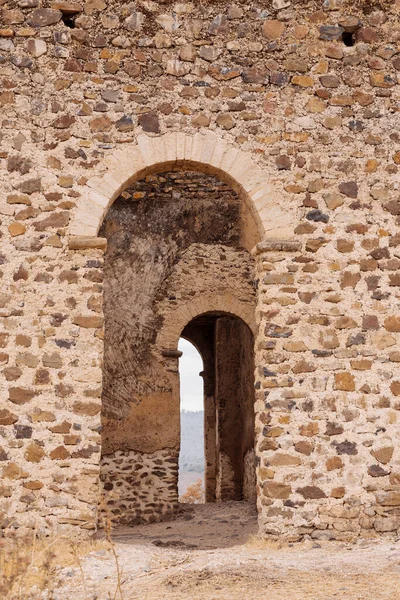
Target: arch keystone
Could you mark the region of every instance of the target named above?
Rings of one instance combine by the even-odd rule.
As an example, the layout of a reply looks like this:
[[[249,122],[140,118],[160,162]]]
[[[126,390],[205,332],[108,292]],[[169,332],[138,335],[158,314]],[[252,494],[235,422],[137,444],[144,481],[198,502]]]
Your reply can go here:
[[[218,139],[216,134],[213,132],[208,132],[204,137],[204,141],[202,153],[200,162],[204,164],[210,165],[211,159]]]
[[[177,132],[176,135],[176,157],[177,161],[181,161],[184,160],[185,156],[185,138],[186,138],[185,134],[181,132]]]
[[[193,140],[192,136],[185,135],[185,141],[184,158],[187,162],[191,160],[192,152]]]
[[[205,141],[205,135],[197,132],[192,139],[192,144],[190,161],[196,163],[201,163],[201,158]]]
[[[163,137],[165,152],[165,158],[166,162],[176,162],[177,158],[177,144],[176,133],[172,132],[164,135]]]

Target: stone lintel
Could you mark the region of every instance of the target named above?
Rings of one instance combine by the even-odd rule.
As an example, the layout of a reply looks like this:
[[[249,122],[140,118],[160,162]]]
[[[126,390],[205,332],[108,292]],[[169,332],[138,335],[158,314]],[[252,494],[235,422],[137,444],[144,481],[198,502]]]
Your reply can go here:
[[[274,240],[262,241],[258,243],[255,247],[252,252],[253,255],[256,255],[268,252],[296,252],[301,250],[302,246],[301,241],[292,239],[290,240]]]
[[[68,241],[69,249],[73,250],[96,249],[100,249],[105,250],[107,246],[107,239],[102,237],[80,236],[69,236]]]

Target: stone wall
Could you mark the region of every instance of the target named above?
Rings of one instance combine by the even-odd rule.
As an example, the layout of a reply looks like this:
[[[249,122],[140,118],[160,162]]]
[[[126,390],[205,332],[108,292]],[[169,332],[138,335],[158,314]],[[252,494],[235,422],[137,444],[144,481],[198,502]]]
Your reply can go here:
[[[251,330],[243,321],[231,316],[223,316],[217,320],[215,328],[215,356],[216,370],[215,392],[217,435],[217,460],[216,497],[218,501],[254,499],[255,481],[255,463],[250,464],[248,454],[254,446],[254,339]]]
[[[103,344],[101,299],[105,240],[95,236],[107,207],[140,173],[167,172],[179,159],[180,167],[213,172],[236,188],[243,206],[242,238],[255,240],[255,227],[266,239],[285,237],[285,243],[259,246],[256,277],[259,282],[256,354],[256,419],[260,529],[265,533],[353,538],[359,535],[398,532],[400,499],[398,369],[399,356],[399,181],[400,148],[398,103],[399,39],[399,2],[294,1],[176,3],[172,2],[83,0],[72,3],[0,0],[0,182],[2,193],[0,199],[0,399],[1,521],[33,528],[38,518],[41,532],[56,524],[95,528],[99,488],[101,391]],[[177,325],[159,332],[160,342],[179,334]],[[176,144],[170,153],[166,138]]]
[[[260,297],[261,326],[259,336],[262,359],[258,364],[258,445],[256,451],[261,460],[259,471],[260,496],[259,501],[262,506],[262,527],[265,532],[277,533],[285,523],[298,532],[311,533],[313,537],[348,539],[372,529],[378,532],[398,530],[397,503],[399,486],[399,449],[396,439],[398,426],[397,374],[398,368],[396,294],[389,285],[397,260],[394,253],[390,258],[390,236],[384,236],[385,246],[378,237],[365,237],[355,234],[346,261],[340,243],[333,244],[321,235],[317,242],[322,244],[318,253],[306,243],[304,252],[266,252],[259,256],[268,272],[261,281],[263,293]],[[353,261],[353,244],[359,246],[360,261]],[[376,250],[369,250],[371,241]],[[367,239],[367,249],[362,249]],[[277,516],[281,523],[277,528]]]
[[[119,450],[103,456],[101,467],[101,475],[103,494],[103,500],[100,507],[101,514],[105,521],[131,526],[136,524],[158,520],[173,515],[177,508],[178,453],[171,453],[170,448],[152,453],[137,452],[130,450],[123,451]],[[99,525],[103,525],[102,518]]]

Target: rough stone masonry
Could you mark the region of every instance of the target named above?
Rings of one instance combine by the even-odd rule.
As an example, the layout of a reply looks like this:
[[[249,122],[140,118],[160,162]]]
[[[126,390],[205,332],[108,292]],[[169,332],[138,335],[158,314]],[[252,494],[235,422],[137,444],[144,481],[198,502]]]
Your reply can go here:
[[[176,470],[179,424],[178,338],[193,320],[205,314],[239,318],[254,335],[255,460],[244,459],[255,471],[260,534],[350,540],[360,536],[394,534],[400,530],[400,270],[399,125],[400,1],[295,0],[172,2],[105,0],[0,0],[0,519],[4,528],[91,531],[98,525],[99,505],[112,505],[117,523],[127,510],[131,520],[159,518],[177,507]],[[124,380],[119,361],[113,387],[110,340],[134,340],[125,348],[147,367],[130,364]],[[135,280],[135,295],[144,280],[141,310],[113,327],[113,303],[121,311]],[[168,183],[169,173],[179,173],[171,185],[151,194],[155,176]],[[111,420],[125,435],[112,437]],[[220,454],[221,470],[229,456]],[[149,242],[157,238],[157,253]]]

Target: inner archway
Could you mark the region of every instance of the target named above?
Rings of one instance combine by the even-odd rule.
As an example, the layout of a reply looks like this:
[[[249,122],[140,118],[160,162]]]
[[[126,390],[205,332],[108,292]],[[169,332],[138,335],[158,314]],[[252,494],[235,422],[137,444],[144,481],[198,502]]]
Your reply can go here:
[[[252,218],[236,192],[215,176],[188,170],[150,174],[125,190],[108,211],[100,232],[109,241],[104,261],[104,311],[105,323],[102,410],[102,455],[101,476],[108,513],[114,522],[129,524],[158,520],[174,512],[179,505],[178,486],[178,469],[180,438],[178,344],[181,335],[194,343],[204,357],[204,353],[194,338],[195,329],[214,332],[226,321],[226,329],[221,348],[230,346],[252,358],[255,323],[255,301],[254,260],[248,249],[258,242],[256,229],[251,226]],[[214,461],[207,459],[206,497],[207,501],[247,498],[244,459],[250,465],[252,458],[250,446],[244,449],[238,441],[244,433],[238,428],[239,416],[229,425],[228,412],[214,410],[214,420],[220,419],[221,427],[238,436],[229,448],[226,436],[216,422],[214,442],[221,445],[214,451]],[[237,347],[230,342],[240,334],[229,333],[228,320],[235,327],[248,328],[250,342]],[[230,386],[238,390],[244,383],[238,380]],[[219,338],[214,336],[211,348],[214,353]],[[253,372],[246,379],[253,385]],[[233,454],[244,452],[239,461]]]
[[[254,427],[254,341],[250,328],[239,317],[219,311],[199,315],[188,323],[182,332],[182,336],[198,348],[203,360],[204,398],[204,437],[205,459],[204,486],[206,502],[235,500],[255,502]]]

